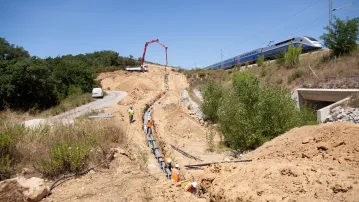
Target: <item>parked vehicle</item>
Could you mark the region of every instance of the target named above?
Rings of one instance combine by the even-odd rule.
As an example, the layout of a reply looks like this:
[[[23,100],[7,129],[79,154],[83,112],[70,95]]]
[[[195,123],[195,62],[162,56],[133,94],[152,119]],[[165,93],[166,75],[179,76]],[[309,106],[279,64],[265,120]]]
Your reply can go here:
[[[95,98],[103,98],[104,97],[104,93],[102,89],[103,88],[93,88],[92,93],[92,97]]]

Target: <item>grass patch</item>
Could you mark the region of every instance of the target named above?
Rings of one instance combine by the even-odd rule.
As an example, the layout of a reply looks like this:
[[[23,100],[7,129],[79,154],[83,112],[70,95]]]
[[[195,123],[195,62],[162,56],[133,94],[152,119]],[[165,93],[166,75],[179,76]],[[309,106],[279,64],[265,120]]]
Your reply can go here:
[[[289,77],[288,75],[288,83],[290,83],[295,80],[295,79],[300,78],[304,75],[305,72],[302,70],[298,70],[294,71]]]
[[[49,125],[44,125],[31,129],[25,128],[21,125],[8,122],[0,124],[0,147],[1,157],[0,174],[2,179],[7,178],[18,172],[24,167],[32,167],[38,172],[47,177],[54,178],[62,174],[69,173],[75,173],[80,172],[91,166],[96,165],[106,159],[106,155],[108,154],[111,147],[118,146],[123,146],[128,144],[128,138],[122,130],[114,126],[109,125],[105,120],[84,120],[76,122],[74,125],[63,125],[59,124]]]

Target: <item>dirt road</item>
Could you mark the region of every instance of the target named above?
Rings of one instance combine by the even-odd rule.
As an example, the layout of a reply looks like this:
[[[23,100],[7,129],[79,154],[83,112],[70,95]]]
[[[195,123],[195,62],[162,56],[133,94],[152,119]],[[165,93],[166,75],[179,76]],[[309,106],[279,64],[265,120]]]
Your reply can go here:
[[[108,93],[106,94],[108,95],[101,99],[98,99],[85,105],[80,106],[74,109],[46,119],[36,119],[30,120],[23,122],[24,126],[27,127],[32,127],[48,122],[58,122],[66,124],[69,123],[73,123],[75,118],[76,118],[83,115],[92,110],[96,110],[105,108],[110,107],[115,104],[122,99],[127,95],[127,93],[123,91],[112,91],[108,90],[104,92]]]

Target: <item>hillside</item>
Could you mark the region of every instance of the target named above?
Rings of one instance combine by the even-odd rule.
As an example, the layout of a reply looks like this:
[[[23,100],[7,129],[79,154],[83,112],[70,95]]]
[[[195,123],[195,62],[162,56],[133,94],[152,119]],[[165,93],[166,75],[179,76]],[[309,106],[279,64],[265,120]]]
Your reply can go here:
[[[227,70],[215,69],[217,70],[207,70],[199,69],[184,71],[192,87],[200,86],[208,80],[213,79],[225,85],[229,85],[232,73],[236,71],[252,71],[257,75],[263,85],[279,86],[288,89],[293,89],[297,87],[314,88],[359,88],[359,50],[349,56],[343,56],[336,59],[336,68],[334,69],[333,60],[328,51],[323,50],[300,55],[300,65],[297,67],[288,69],[283,66],[278,64],[275,60],[265,62],[260,68],[255,64],[253,65],[237,67]],[[309,64],[312,70],[309,69]]]

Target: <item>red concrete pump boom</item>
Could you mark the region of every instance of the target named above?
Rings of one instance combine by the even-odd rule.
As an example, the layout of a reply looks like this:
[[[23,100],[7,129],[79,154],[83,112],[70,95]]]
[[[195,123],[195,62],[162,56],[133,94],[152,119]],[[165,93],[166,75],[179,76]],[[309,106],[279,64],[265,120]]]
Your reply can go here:
[[[146,43],[144,49],[144,50],[141,62],[141,66],[143,65],[145,58],[146,51],[147,47],[150,43],[152,43],[156,42],[165,48],[166,54],[166,66],[168,65],[167,50],[168,46],[167,48],[164,44],[160,43],[158,39],[154,40],[151,41],[147,42]]]

